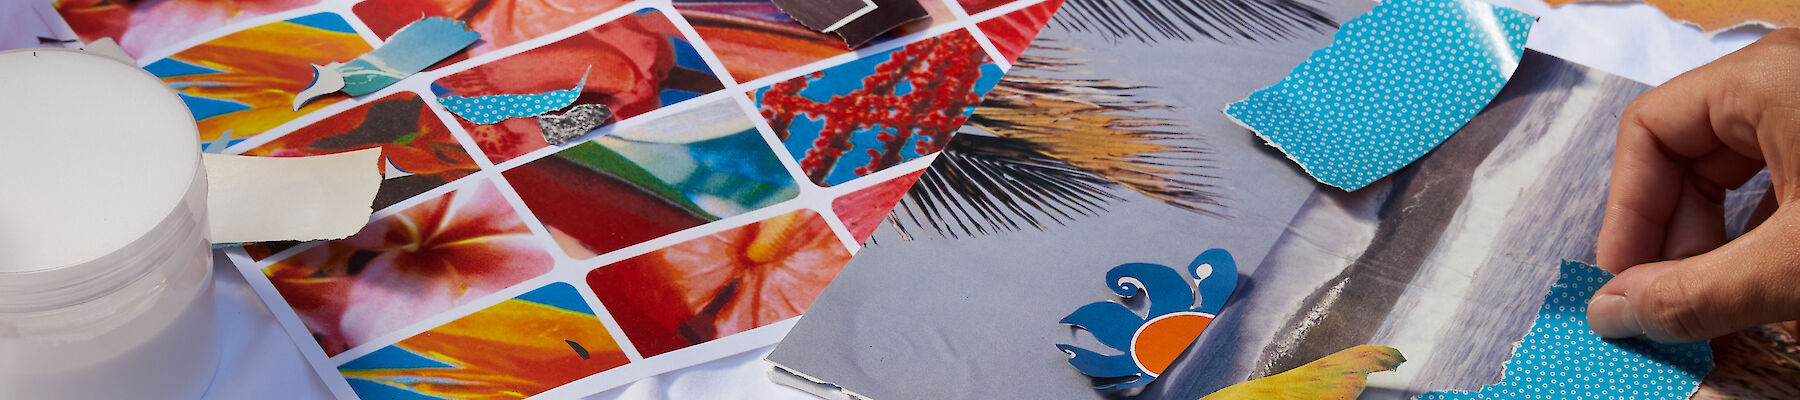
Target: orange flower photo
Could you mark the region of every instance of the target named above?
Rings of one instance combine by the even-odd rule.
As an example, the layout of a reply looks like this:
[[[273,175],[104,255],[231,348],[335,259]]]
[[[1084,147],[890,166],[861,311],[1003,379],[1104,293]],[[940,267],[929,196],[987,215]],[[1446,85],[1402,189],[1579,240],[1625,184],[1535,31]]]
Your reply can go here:
[[[297,111],[292,108],[294,96],[310,84],[314,73],[312,66],[352,59],[373,49],[339,15],[331,13],[319,13],[263,25],[236,32],[184,50],[143,67],[173,88],[191,111],[198,124],[201,141],[233,144],[349,97],[342,94],[327,95],[310,102]]]
[[[358,396],[365,399],[520,399],[628,363],[628,358],[572,285],[559,282],[526,293],[347,362],[338,369]]]

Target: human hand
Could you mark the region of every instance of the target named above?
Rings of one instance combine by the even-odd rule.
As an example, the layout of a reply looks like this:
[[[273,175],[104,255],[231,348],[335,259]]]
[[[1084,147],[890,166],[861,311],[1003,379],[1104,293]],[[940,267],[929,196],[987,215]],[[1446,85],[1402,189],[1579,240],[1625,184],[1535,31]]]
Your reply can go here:
[[[1645,336],[1658,342],[1685,342],[1708,339],[1764,323],[1800,319],[1800,107],[1800,29],[1782,29],[1741,50],[1678,77],[1636,99],[1622,114],[1607,206],[1597,248],[1599,266],[1617,274],[1590,302],[1588,317],[1595,332],[1605,337]],[[1738,187],[1766,166],[1772,179],[1771,198],[1777,206],[1765,222],[1728,244],[1725,239],[1723,201],[1726,188]]]

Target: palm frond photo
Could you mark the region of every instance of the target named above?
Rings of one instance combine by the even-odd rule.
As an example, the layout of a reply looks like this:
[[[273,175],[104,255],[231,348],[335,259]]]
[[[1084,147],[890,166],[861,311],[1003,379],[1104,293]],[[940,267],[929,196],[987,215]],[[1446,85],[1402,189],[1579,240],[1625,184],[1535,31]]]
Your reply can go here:
[[[1145,42],[1164,40],[1191,41],[1201,39],[1220,41],[1257,41],[1284,40],[1314,34],[1336,27],[1336,23],[1318,8],[1301,0],[1068,0],[1050,24],[1071,31],[1101,33],[1115,40],[1131,40]]]
[[[1047,227],[1104,212],[1109,203],[1121,200],[1124,191],[1134,192],[1182,209],[1210,216],[1221,216],[1224,206],[1215,175],[1207,173],[1216,163],[1203,138],[1182,132],[1174,120],[1140,115],[1144,111],[1170,109],[1168,105],[1136,98],[1136,92],[1146,88],[1113,79],[1069,78],[1083,75],[1083,60],[1045,55],[1080,53],[1080,48],[1039,47],[1021,57],[970,119],[969,125],[953,140],[889,217],[897,231],[908,241],[923,233],[952,238]]]

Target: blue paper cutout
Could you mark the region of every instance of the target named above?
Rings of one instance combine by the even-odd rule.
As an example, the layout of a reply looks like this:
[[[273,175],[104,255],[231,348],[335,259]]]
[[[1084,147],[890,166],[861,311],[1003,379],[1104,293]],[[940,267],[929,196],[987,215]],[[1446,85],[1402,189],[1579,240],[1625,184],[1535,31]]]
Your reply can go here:
[[[587,74],[585,70],[579,82],[573,89],[558,90],[539,94],[514,94],[471,97],[449,96],[439,97],[438,101],[454,114],[464,119],[477,124],[493,124],[507,119],[532,117],[567,107],[575,101],[585,84]]]
[[[1535,17],[1522,12],[1469,0],[1386,0],[1364,15],[1346,23],[1329,46],[1314,53],[1282,81],[1228,106],[1224,112],[1281,150],[1321,182],[1347,190],[1358,189],[1409,164],[1456,132],[1496,96],[1516,68]]]
[[[1134,345],[1139,333],[1171,316],[1198,315],[1209,321],[1215,317],[1236,286],[1237,274],[1233,257],[1224,249],[1210,249],[1199,255],[1187,268],[1194,281],[1193,287],[1175,268],[1150,263],[1128,263],[1112,268],[1107,274],[1107,282],[1113,292],[1122,298],[1131,299],[1141,291],[1148,296],[1148,314],[1141,317],[1127,306],[1118,302],[1104,301],[1084,305],[1059,321],[1087,331],[1103,344],[1124,354],[1106,355],[1071,345],[1058,344],[1057,348],[1070,357],[1069,362],[1083,374],[1108,380],[1095,385],[1095,389],[1126,389],[1144,386],[1154,380],[1156,373],[1142,364],[1140,351],[1172,351],[1177,354],[1162,354],[1169,360],[1184,349],[1142,349]],[[1196,291],[1200,297],[1197,305],[1195,297]]]
[[[306,87],[296,94],[292,106],[296,111],[314,98],[340,90],[348,95],[359,96],[377,91],[414,74],[452,55],[480,39],[480,34],[469,30],[464,22],[440,17],[428,17],[410,23],[389,37],[381,47],[357,57],[345,63],[330,63],[326,65],[312,65],[313,79]]]
[[[1587,302],[1602,285],[1613,277],[1611,273],[1580,262],[1564,261],[1561,267],[1561,276],[1546,296],[1538,318],[1506,364],[1502,381],[1475,392],[1434,392],[1419,396],[1419,400],[1489,399],[1528,400],[1551,399],[1685,399],[1698,388],[1700,382],[1713,367],[1714,362],[1710,345],[1705,341],[1678,345],[1660,344],[1641,339],[1601,339],[1593,333],[1586,319]]]
[[[338,71],[345,81],[344,93],[357,96],[373,92],[397,82],[447,58],[478,40],[481,35],[468,29],[465,23],[452,19],[437,17],[428,17],[413,22],[403,27],[388,38],[381,46],[338,67]]]

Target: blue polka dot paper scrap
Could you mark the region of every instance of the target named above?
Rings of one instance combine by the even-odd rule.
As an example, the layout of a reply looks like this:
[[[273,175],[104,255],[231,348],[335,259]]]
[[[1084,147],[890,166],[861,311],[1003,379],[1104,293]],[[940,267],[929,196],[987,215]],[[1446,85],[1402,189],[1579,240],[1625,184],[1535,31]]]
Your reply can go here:
[[[437,99],[446,109],[461,118],[477,124],[491,124],[512,118],[530,118],[568,107],[578,98],[587,76],[585,71],[575,88],[536,94],[509,94],[472,97],[446,96]]]
[[[1601,339],[1592,332],[1586,318],[1587,301],[1613,274],[1581,262],[1565,261],[1562,265],[1561,276],[1546,296],[1537,320],[1518,345],[1511,359],[1506,362],[1502,381],[1474,392],[1434,392],[1419,396],[1419,400],[1501,399],[1514,400],[1567,399],[1686,399],[1697,389],[1702,379],[1713,368],[1714,360],[1709,343],[1704,341],[1677,345],[1661,344],[1641,339]]]
[[[1535,17],[1520,11],[1469,0],[1386,0],[1369,12],[1344,24],[1330,45],[1315,52],[1278,84],[1255,92],[1246,99],[1229,105],[1223,112],[1282,151],[1321,182],[1347,190],[1357,190],[1413,162],[1462,127],[1497,95],[1517,66]]]

